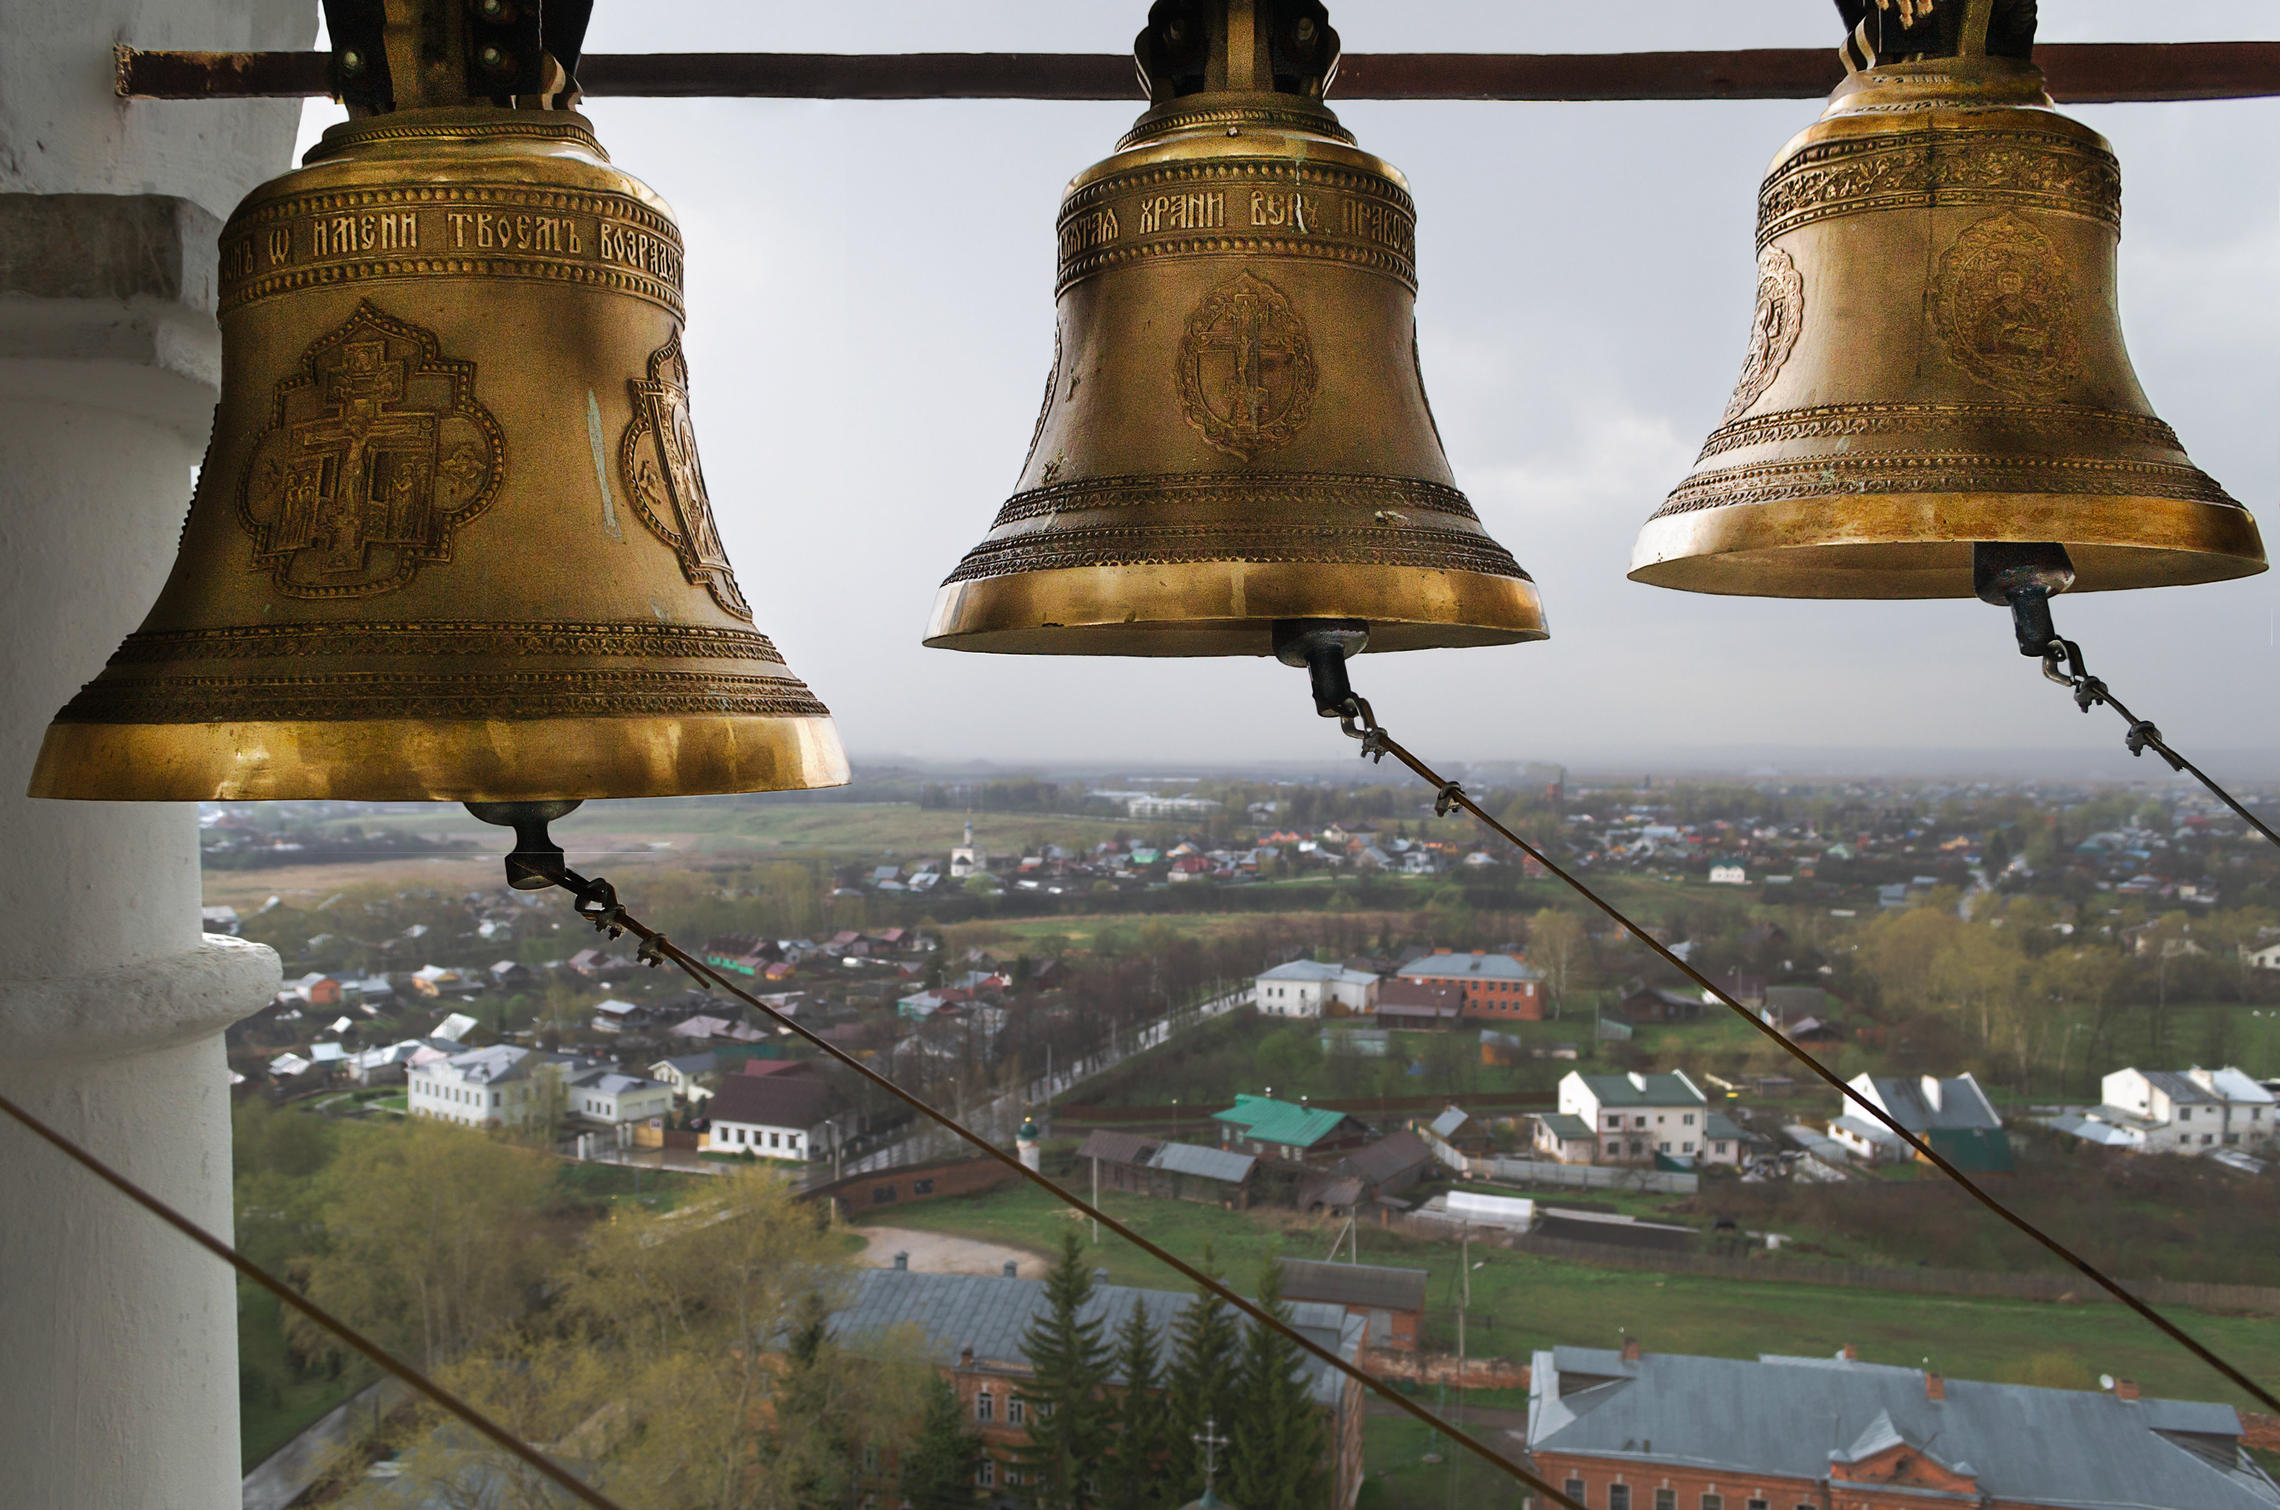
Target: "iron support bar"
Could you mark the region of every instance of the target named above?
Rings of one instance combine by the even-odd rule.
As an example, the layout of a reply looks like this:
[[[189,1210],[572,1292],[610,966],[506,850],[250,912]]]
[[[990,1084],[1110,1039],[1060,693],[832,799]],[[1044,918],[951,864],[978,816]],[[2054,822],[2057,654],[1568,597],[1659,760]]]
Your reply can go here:
[[[578,70],[588,96],[763,98],[1141,100],[1132,59],[1114,54],[996,53],[880,54],[656,53],[584,55]],[[1544,54],[1434,53],[1348,54],[1341,63],[1333,95],[1339,99],[1559,101],[1807,99],[1825,96],[1844,76],[1835,48],[1698,52]],[[2157,44],[2045,44],[2036,50],[2057,101],[2073,104],[2231,99],[2280,96],[2280,41]],[[190,99],[323,96],[328,90],[325,53],[148,51],[118,47],[117,92],[127,98]]]

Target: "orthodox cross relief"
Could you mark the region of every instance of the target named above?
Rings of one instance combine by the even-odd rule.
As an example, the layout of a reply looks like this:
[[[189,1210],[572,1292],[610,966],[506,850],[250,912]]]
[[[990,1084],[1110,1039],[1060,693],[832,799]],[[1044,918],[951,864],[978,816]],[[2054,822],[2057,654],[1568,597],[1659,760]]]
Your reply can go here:
[[[1191,315],[1178,355],[1178,377],[1185,416],[1211,447],[1246,460],[1289,444],[1307,421],[1317,382],[1317,369],[1308,332],[1287,296],[1265,280],[1246,270],[1208,293]]]
[[[403,587],[427,564],[449,560],[455,533],[493,502],[503,477],[506,438],[495,420],[473,397],[474,363],[440,359],[438,337],[363,302],[346,322],[311,345],[296,372],[278,384],[269,425],[256,442],[239,491],[238,517],[254,541],[253,565],[268,571],[281,594],[302,598],[365,596]]]
[[[750,623],[754,614],[739,588],[717,532],[697,454],[689,408],[687,366],[677,334],[648,358],[648,378],[628,380],[634,414],[620,441],[621,476],[635,510],[649,528],[673,550],[690,585],[703,585],[723,610]]]

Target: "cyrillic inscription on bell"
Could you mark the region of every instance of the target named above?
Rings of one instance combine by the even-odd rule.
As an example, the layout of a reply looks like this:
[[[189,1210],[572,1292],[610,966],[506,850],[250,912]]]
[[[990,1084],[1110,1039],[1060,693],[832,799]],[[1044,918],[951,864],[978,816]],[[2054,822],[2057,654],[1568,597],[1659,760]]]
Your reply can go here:
[[[36,796],[173,799],[313,797],[503,801],[755,790],[837,784],[847,771],[832,719],[753,623],[716,527],[696,452],[682,330],[680,235],[660,199],[609,163],[584,119],[569,111],[472,103],[370,112],[328,132],[301,168],[254,191],[231,217],[221,240],[224,393],[173,574],[145,623],[51,727],[32,781]]]
[[[2262,572],[2264,553],[2254,519],[2191,460],[2140,390],[2123,341],[2116,294],[2121,172],[2104,138],[2055,111],[2031,57],[2035,8],[2023,0],[1942,0],[1903,25],[1899,9],[1866,3],[1845,57],[1853,72],[1817,123],[1782,150],[1759,191],[1757,303],[1740,379],[1696,466],[1639,534],[1631,578],[1695,591],[1801,597],[1970,597],[1975,542],[2056,542],[2067,547],[2079,591],[2202,582]]]
[[[1318,0],[1162,0],[1136,46],[1153,104],[1113,156],[1077,177],[1063,200],[1053,366],[1020,483],[986,537],[944,582],[925,638],[933,646],[992,651],[1150,655],[1269,654],[1279,619],[1367,620],[1372,650],[1508,643],[1544,635],[1535,584],[1488,534],[1450,475],[1416,361],[1414,207],[1397,171],[1362,150],[1321,101],[1338,49]]]

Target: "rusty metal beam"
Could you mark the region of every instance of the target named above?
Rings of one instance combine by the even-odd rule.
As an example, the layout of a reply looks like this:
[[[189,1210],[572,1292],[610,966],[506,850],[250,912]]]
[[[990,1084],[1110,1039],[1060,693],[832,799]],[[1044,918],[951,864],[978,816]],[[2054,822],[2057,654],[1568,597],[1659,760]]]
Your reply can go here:
[[[1130,58],[1113,54],[975,53],[927,54],[656,53],[587,55],[579,64],[580,80],[589,96],[906,99],[1139,100],[1140,90]],[[1565,101],[1806,99],[1824,96],[1842,77],[1834,48],[1729,51],[1534,55],[1469,53],[1355,54],[1343,59],[1334,93],[1339,99]],[[2062,104],[2255,98],[2280,95],[2280,41],[2158,44],[2046,44],[2037,50],[2054,95]],[[118,94],[130,98],[189,99],[320,96],[327,93],[327,56],[319,53],[146,51],[118,48]]]

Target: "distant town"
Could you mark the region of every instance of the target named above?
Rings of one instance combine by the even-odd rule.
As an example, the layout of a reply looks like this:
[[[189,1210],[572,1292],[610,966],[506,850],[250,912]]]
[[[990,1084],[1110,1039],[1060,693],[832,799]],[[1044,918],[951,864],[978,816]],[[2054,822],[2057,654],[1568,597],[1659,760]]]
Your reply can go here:
[[[2280,1427],[2225,1386],[1952,1189],[1884,1124],[1783,1048],[1777,1035],[1992,1192],[2273,1375],[2280,1370],[2280,857],[2223,808],[2167,787],[1609,780],[1538,765],[1477,772],[1467,787],[1740,1003],[1738,1014],[1650,954],[1521,854],[1411,788],[1229,777],[959,780],[895,772],[836,801],[692,800],[597,833],[626,900],[766,1007],[646,967],[580,925],[562,897],[504,887],[491,834],[428,809],[296,805],[208,809],[208,928],[273,944],[287,961],[285,989],[228,1037],[247,1199],[285,1116],[323,1129],[326,1168],[416,1127],[543,1155],[554,1171],[532,1221],[667,1220],[760,1178],[849,1237],[856,1284],[827,1309],[831,1337],[906,1336],[953,1397],[961,1426],[860,1457],[831,1504],[1030,1503],[1045,1387],[1023,1347],[1069,1298],[1138,1353],[1102,1343],[1103,1379],[1179,1356],[1192,1298],[1174,1275],[962,1147],[783,1025],[796,1022],[1162,1242],[1280,1304],[1319,1343],[1459,1412],[1591,1506],[1721,1510],[1825,1503],[2086,1503],[2083,1474],[2182,1506],[2279,1505]],[[1325,1505],[1522,1504],[1314,1365],[1295,1385],[1310,1401]],[[363,1383],[278,1336],[247,1338],[249,1463]],[[1708,1399],[1808,1400],[1840,1428],[1811,1455],[1773,1437],[1694,1442]],[[434,1442],[398,1434],[327,1491],[360,1504]],[[318,1265],[359,1191],[327,1184],[335,1211],[278,1234],[280,1258]],[[914,1499],[915,1465],[954,1459],[961,1498]],[[1259,1404],[1235,1391],[1184,1432],[1201,1438]],[[2041,1445],[2013,1451],[2000,1423],[2026,1420]]]

